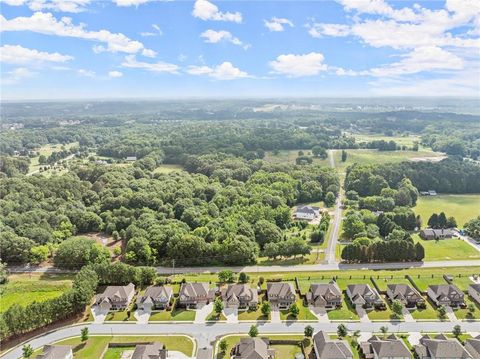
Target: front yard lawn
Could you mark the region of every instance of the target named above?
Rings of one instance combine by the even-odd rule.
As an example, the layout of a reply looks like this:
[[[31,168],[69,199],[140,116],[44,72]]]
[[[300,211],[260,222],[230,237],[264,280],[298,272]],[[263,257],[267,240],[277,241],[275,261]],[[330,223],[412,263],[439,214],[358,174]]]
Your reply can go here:
[[[416,320],[419,319],[440,319],[438,312],[435,307],[431,304],[429,300],[426,300],[426,308],[424,309],[417,309],[411,312],[412,317]]]
[[[465,319],[469,320],[474,319],[480,319],[480,305],[474,301],[467,295],[465,295],[465,302],[467,306],[467,308],[463,309],[458,309],[454,310],[456,317],[461,320],[461,319]],[[473,316],[469,314],[468,307],[472,303],[475,307],[475,311],[473,312]]]
[[[387,320],[396,319],[393,312],[390,307],[388,303],[387,304],[386,310],[373,310],[368,312],[368,317],[372,320]],[[397,319],[402,319],[402,315],[401,317]]]
[[[241,311],[238,312],[238,320],[250,321],[261,320],[270,320],[269,316],[264,316],[261,311],[261,304],[259,304],[257,310],[255,311],[251,310]]]
[[[344,292],[342,299],[342,308],[329,311],[328,312],[328,318],[331,320],[359,320],[358,314],[356,312],[354,308],[346,297],[346,295]]]
[[[299,310],[299,315],[296,317],[290,314],[289,310],[281,310],[280,312],[280,316],[281,320],[317,320],[317,317],[309,310],[308,306],[305,306],[302,299],[297,299],[296,303],[300,311]]]
[[[136,319],[133,311],[130,311],[130,316],[128,316],[128,311],[125,310],[123,311],[109,312],[106,317],[104,321],[136,321]]]
[[[206,321],[225,321],[226,319],[226,318],[223,313],[217,314],[214,310],[207,316]]]
[[[152,312],[148,322],[157,321],[194,321],[196,313],[194,310],[176,309],[171,310],[173,311],[162,311]]]

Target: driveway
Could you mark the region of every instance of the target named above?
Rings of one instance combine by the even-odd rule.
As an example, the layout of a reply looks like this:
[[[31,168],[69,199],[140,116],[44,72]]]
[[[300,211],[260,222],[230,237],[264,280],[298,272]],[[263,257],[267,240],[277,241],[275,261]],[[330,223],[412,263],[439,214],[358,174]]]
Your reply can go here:
[[[280,311],[277,309],[273,309],[272,307],[271,314],[271,323],[281,323],[280,315]]]
[[[309,310],[317,317],[319,322],[322,323],[328,323],[330,322],[327,312],[325,308],[320,308],[309,305]]]
[[[445,308],[446,310],[446,314],[449,320],[453,322],[458,321],[458,320],[453,310],[450,306],[446,306]]]
[[[103,309],[98,306],[93,306],[91,309],[92,314],[94,318],[94,323],[99,324],[104,322],[108,313],[108,309]]]
[[[408,338],[409,343],[413,346],[414,345],[418,345],[423,334],[419,332],[410,332]]]
[[[402,312],[402,314],[404,318],[405,322],[415,322],[415,320],[408,309],[405,307],[403,307]]]
[[[359,316],[360,320],[360,322],[365,323],[371,322],[371,321],[368,316],[367,312],[361,305],[357,305],[356,307],[356,311]]]
[[[151,314],[151,310],[149,309],[139,309],[134,312],[134,316],[137,320],[137,323],[140,324],[147,324],[149,320]]]
[[[206,319],[209,315],[212,312],[214,303],[210,303],[210,304],[204,306],[195,310],[196,312],[195,320],[194,323],[205,323]]]
[[[227,323],[238,323],[238,308],[234,307],[236,308],[225,308],[223,309],[223,313],[227,320]]]

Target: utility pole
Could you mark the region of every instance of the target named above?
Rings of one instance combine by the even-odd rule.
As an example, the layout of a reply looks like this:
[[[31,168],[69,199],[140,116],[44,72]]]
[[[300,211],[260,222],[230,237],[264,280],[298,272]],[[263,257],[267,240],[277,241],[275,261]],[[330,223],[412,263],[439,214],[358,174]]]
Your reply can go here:
[[[173,278],[175,275],[175,259],[172,259],[173,271]]]

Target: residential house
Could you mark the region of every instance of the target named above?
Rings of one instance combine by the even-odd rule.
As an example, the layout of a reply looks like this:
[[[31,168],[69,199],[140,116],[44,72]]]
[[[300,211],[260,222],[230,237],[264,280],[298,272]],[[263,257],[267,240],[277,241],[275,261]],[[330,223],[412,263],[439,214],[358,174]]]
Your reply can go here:
[[[167,308],[170,304],[172,300],[173,296],[173,289],[168,286],[149,286],[143,295],[138,297],[136,303],[138,308],[144,310],[153,310],[158,309],[162,310]]]
[[[257,290],[252,289],[249,284],[231,284],[226,288],[222,289],[221,294],[222,299],[225,303],[227,308],[231,308],[246,309],[250,308],[252,309],[256,309],[258,304],[258,294]]]
[[[267,298],[270,303],[275,307],[282,309],[289,308],[291,304],[293,304],[296,300],[296,296],[295,291],[291,283],[283,282],[267,282]]]
[[[136,161],[137,159],[137,157],[135,156],[127,156],[125,159],[126,161],[131,162]]]
[[[480,359],[480,335],[476,336],[478,337],[467,339],[465,342],[465,348],[469,354],[470,354],[473,359]]]
[[[424,335],[420,340],[419,344],[414,345],[414,351],[418,359],[468,359],[472,357],[466,349],[457,339],[449,338],[442,334],[436,336],[433,338],[428,335]]]
[[[269,349],[269,343],[268,339],[258,338],[241,338],[239,343],[236,345],[232,351],[231,359],[275,359],[275,349]]]
[[[301,219],[312,220],[320,216],[320,209],[319,207],[311,206],[298,206],[296,210],[294,216],[297,219]]]
[[[431,240],[448,239],[456,236],[455,230],[451,229],[439,229],[427,228],[420,231],[419,235],[422,239],[427,240]]]
[[[406,345],[403,341],[392,334],[386,338],[380,338],[376,336],[372,336],[368,341],[360,344],[360,348],[365,358],[366,359],[407,359],[412,358],[412,354]]]
[[[183,283],[180,288],[179,295],[178,304],[185,307],[190,308],[196,308],[199,304],[202,305],[209,304],[210,301],[214,299],[215,295],[215,290],[210,288],[208,283]]]
[[[457,287],[453,284],[446,284],[444,285],[431,285],[428,287],[427,294],[430,299],[438,306],[449,306],[454,307],[461,306],[465,306],[464,293]]]
[[[133,359],[168,359],[168,352],[163,343],[157,342],[148,344],[140,344],[135,346],[135,350],[130,358]]]
[[[71,346],[63,345],[45,345],[43,348],[43,353],[38,355],[36,359],[73,359],[73,355],[72,348]]]
[[[353,284],[347,286],[346,292],[348,297],[353,305],[357,306],[361,306],[366,309],[375,308],[380,308],[385,307],[385,304],[376,290],[372,288],[367,284]]]
[[[480,304],[480,283],[476,283],[478,284],[470,284],[470,285],[468,289],[468,293],[473,300]]]
[[[313,340],[313,345],[316,359],[353,359],[353,354],[349,344],[344,340],[332,340],[325,331],[320,331],[314,335]]]
[[[335,281],[331,281],[330,283],[316,284],[311,284],[309,291],[306,294],[306,299],[308,304],[317,307],[329,309],[339,307],[341,307],[342,299],[342,293],[340,289]]]
[[[407,284],[387,284],[387,295],[388,299],[392,302],[398,299],[405,307],[410,308],[416,307],[417,305],[425,302],[421,295],[418,291]]]
[[[135,285],[131,283],[125,286],[108,286],[102,294],[97,294],[95,297],[95,304],[101,308],[106,310],[113,311],[123,310],[127,308],[134,296],[135,292]]]

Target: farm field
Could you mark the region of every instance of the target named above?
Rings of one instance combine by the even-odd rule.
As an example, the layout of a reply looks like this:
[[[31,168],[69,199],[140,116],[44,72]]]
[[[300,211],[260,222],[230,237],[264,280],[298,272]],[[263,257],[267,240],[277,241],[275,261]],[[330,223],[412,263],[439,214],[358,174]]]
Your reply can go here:
[[[416,205],[413,209],[416,214],[421,216],[423,222],[422,226],[426,227],[430,216],[434,213],[446,212],[445,213],[447,217],[453,216],[457,221],[459,228],[463,228],[464,224],[468,221],[480,215],[480,194],[453,194],[443,195],[442,194],[435,196],[420,196],[417,201]]]
[[[378,140],[390,141],[392,140],[396,142],[397,144],[402,145],[412,146],[416,142],[420,142],[421,138],[420,136],[411,135],[405,136],[387,136],[379,134],[364,134],[348,133],[349,136],[355,137],[356,143],[367,142]]]
[[[466,260],[476,260],[480,259],[480,251],[477,250],[469,244],[460,239],[454,238],[435,241],[436,240],[424,240],[419,237],[418,234],[411,236],[415,242],[420,242],[425,249],[425,261],[459,260],[465,259]]]
[[[30,165],[29,172],[33,172],[39,169],[39,158],[42,154],[43,155],[47,157],[49,156],[54,152],[58,152],[62,150],[62,146],[64,146],[66,150],[70,149],[75,146],[78,145],[78,142],[74,142],[64,145],[59,144],[53,145],[45,145],[36,150],[38,152],[38,156],[32,157],[30,160]]]
[[[60,296],[64,292],[71,287],[73,276],[60,274],[20,274],[9,276],[6,284],[0,285],[0,291],[1,301],[0,312],[4,312],[14,304],[25,306],[35,301],[39,302]]]
[[[80,337],[72,338],[60,341],[54,344],[61,345],[69,345],[73,346],[74,359],[80,359],[101,358],[102,354],[105,350],[109,343],[124,343],[147,342],[153,342],[157,341],[165,344],[168,350],[179,351],[188,356],[192,356],[194,347],[194,343],[190,338],[183,336],[101,336],[90,336],[85,344],[81,343]],[[121,356],[114,356],[120,351],[116,349],[117,350],[111,350],[107,357],[111,359],[117,358],[121,358]],[[42,352],[38,349],[31,358],[35,358]],[[131,349],[131,346],[123,349],[126,350]]]
[[[179,172],[184,171],[184,169],[181,165],[171,164],[162,164],[153,171],[153,173],[157,173],[166,174],[174,172]]]
[[[298,151],[303,151],[305,155],[311,156],[311,149],[297,149],[293,150],[281,150],[276,154],[270,151],[266,152],[264,160],[271,163],[282,164],[295,164],[295,161],[298,156]],[[325,166],[330,166],[328,159],[313,158],[313,164],[319,164]]]

